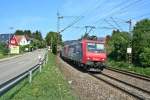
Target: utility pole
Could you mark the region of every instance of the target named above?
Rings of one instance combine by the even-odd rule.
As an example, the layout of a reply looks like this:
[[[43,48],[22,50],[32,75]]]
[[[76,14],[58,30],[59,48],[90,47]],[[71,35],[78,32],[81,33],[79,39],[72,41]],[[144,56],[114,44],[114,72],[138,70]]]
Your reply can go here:
[[[132,31],[132,20],[131,19],[125,23],[128,23],[129,25],[129,31],[130,35],[129,46],[127,49],[128,56],[129,58],[128,57],[129,63],[130,64],[132,64],[132,34],[133,36]]]
[[[57,12],[57,33],[59,33],[59,29],[60,25],[59,17],[60,15],[58,11]]]
[[[63,19],[65,17],[61,16],[60,15],[58,10],[57,13],[57,33],[60,33],[59,29],[60,31],[60,19]]]
[[[63,19],[65,17],[61,16],[60,15],[59,11],[57,11],[57,35],[58,35],[58,36],[57,37],[56,35],[56,49],[57,47],[58,42],[58,38],[59,34],[60,34],[60,19]],[[52,42],[51,41],[51,43],[52,43]],[[52,44],[51,45],[52,47]]]

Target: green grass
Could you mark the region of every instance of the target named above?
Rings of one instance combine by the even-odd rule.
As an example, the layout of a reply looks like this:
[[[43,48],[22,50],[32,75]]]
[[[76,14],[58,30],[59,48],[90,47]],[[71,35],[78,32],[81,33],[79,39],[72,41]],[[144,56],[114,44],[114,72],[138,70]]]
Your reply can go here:
[[[20,54],[5,54],[5,55],[1,53],[0,54],[0,59],[2,59],[14,56],[18,55]]]
[[[1,59],[5,58],[5,54],[4,56],[0,51],[0,59]]]
[[[120,69],[129,71],[133,72],[144,75],[150,76],[150,67],[145,67],[145,68],[138,66],[130,65],[127,63],[122,61],[121,63],[121,61],[119,62],[112,60],[109,59],[107,63],[108,65],[109,66]]]
[[[28,79],[29,78],[27,78],[20,83],[4,95],[5,96],[0,97],[0,100],[76,100],[76,96],[74,96],[70,90],[70,89],[67,82],[64,79],[62,74],[58,68],[55,63],[55,56],[53,54],[49,54],[49,60],[46,66],[44,66],[41,73],[38,72],[38,71],[34,73],[34,77],[31,84],[29,84]]]

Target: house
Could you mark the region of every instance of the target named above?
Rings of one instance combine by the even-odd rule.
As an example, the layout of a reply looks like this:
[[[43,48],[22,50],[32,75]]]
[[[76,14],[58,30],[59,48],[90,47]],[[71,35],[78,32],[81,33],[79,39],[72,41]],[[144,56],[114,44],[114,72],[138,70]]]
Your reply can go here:
[[[24,46],[30,44],[30,39],[29,38],[27,38],[27,36],[24,35],[14,35],[10,38],[10,41],[9,41],[10,54],[19,54],[20,53],[20,46]],[[28,48],[27,48],[28,49]],[[26,49],[25,50],[26,50]],[[28,51],[28,50],[27,50]]]
[[[10,40],[10,45],[15,45],[22,46],[30,44],[30,40],[25,37],[27,36],[23,35],[13,35]]]
[[[12,34],[0,34],[0,41],[1,43],[5,43],[8,44],[9,39],[14,35]]]

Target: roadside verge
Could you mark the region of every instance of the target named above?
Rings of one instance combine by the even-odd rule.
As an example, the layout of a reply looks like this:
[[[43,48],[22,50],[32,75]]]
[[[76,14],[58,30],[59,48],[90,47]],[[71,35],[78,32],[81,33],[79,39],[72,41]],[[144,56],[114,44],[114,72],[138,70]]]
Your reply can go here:
[[[58,68],[55,63],[55,56],[53,54],[49,54],[49,58],[48,62],[44,67],[43,65],[42,70],[40,74],[38,70],[33,74],[33,78],[32,83],[29,84],[28,80],[30,80],[27,78],[20,83],[12,89],[7,93],[1,97],[0,96],[0,100],[36,100],[34,99],[39,100],[76,100],[74,96],[71,93],[68,84],[64,79],[63,76]]]

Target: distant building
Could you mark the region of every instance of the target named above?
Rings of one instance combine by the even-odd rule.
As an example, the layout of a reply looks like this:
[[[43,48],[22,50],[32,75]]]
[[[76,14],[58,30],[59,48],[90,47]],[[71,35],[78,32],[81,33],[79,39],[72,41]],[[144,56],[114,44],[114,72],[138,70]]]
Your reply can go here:
[[[14,35],[12,34],[0,34],[0,41],[1,43],[5,43],[8,44],[9,39]]]
[[[24,35],[13,35],[10,40],[10,45],[15,45],[22,46],[30,44],[30,42],[29,38],[28,38]]]

